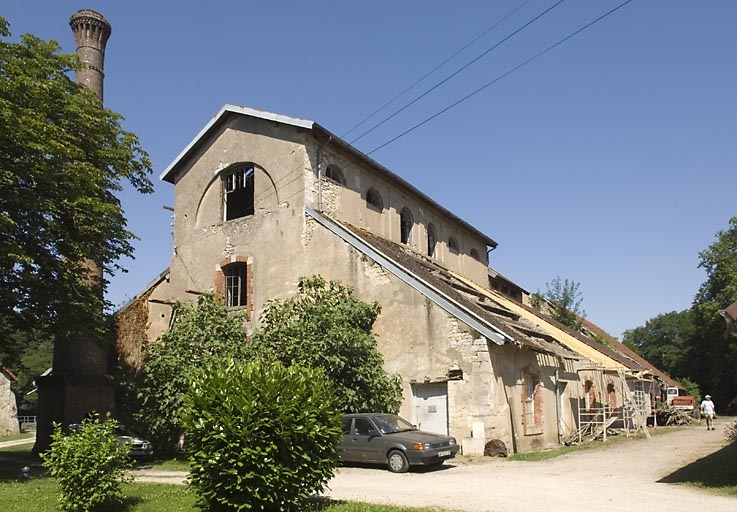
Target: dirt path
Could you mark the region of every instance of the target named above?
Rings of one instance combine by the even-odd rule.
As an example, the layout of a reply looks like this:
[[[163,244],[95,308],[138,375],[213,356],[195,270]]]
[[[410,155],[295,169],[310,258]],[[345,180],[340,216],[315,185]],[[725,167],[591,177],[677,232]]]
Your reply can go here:
[[[539,462],[519,462],[497,459],[463,460],[453,461],[440,470],[413,472],[397,475],[381,469],[349,467],[339,469],[326,495],[337,500],[349,500],[409,506],[439,507],[448,510],[475,512],[577,511],[588,510],[619,512],[638,509],[662,512],[702,509],[716,512],[737,510],[737,498],[718,496],[678,485],[657,482],[680,468],[724,447],[723,425],[714,432],[701,427],[695,427],[628,442],[614,443],[596,449],[586,450]]]

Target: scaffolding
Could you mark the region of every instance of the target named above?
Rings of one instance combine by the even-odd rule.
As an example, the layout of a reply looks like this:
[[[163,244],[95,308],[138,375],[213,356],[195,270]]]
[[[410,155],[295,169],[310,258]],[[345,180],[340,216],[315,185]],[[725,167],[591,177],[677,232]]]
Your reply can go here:
[[[647,424],[649,406],[649,390],[645,389],[649,383],[644,374],[628,374],[621,368],[610,369],[598,367],[578,368],[579,380],[579,389],[577,415],[578,429],[563,440],[564,444],[572,444],[600,438],[606,441],[610,429],[618,426],[628,437],[631,432],[642,432],[648,439],[650,435]],[[607,376],[616,378],[622,401],[621,407],[613,407],[604,393],[609,393],[610,385],[613,390],[615,385],[607,382]],[[583,380],[581,373],[586,372],[589,378]]]

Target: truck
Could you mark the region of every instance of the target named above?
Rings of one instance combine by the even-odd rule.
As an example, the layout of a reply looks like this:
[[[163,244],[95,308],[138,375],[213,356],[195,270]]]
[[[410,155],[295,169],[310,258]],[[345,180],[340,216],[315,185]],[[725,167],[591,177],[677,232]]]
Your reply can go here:
[[[690,411],[694,411],[696,407],[696,401],[694,397],[683,394],[681,394],[683,391],[676,387],[668,387],[666,391],[666,404],[671,408]]]

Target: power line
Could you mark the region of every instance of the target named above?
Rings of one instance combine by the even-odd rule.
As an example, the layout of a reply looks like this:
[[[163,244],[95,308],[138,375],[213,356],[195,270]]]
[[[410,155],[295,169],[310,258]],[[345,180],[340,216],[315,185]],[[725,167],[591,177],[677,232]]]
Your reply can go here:
[[[466,64],[431,88],[390,115],[377,124],[354,139],[350,141],[350,145],[354,143],[403,111],[448,81],[492,51],[528,27],[551,11],[566,0],[558,0],[557,2],[514,31],[506,37],[470,61]]]
[[[506,20],[532,0],[526,0],[521,4],[512,10],[498,21],[488,28],[465,45],[421,77],[370,114],[361,121],[339,136],[345,138],[349,134],[372,118],[377,114],[420,83],[451,60],[457,56],[488,33]]]
[[[550,46],[518,65],[477,89],[433,115],[429,117],[381,145],[366,153],[366,155],[370,155],[427,123],[463,102],[518,70],[572,38],[631,2],[633,0],[627,0],[622,3]]]

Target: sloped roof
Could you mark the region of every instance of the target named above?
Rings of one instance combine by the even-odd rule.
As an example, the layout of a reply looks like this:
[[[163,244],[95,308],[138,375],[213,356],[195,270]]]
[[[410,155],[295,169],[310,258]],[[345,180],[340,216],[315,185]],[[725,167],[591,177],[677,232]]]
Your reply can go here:
[[[336,234],[391,272],[396,272],[396,267],[386,264],[393,261],[415,281],[402,279],[421,293],[427,293],[415,283],[423,282],[428,284],[450,301],[462,309],[460,320],[466,323],[465,313],[487,325],[496,332],[502,333],[508,342],[539,352],[551,354],[568,359],[581,359],[580,355],[568,349],[530,322],[498,303],[491,300],[454,278],[449,271],[436,263],[422,257],[405,246],[387,240],[362,229],[345,224],[307,208],[308,214],[325,224],[329,223],[338,229],[330,229]],[[349,235],[356,236],[372,249],[372,254],[368,254],[359,244],[352,243]],[[376,261],[377,258],[385,258],[387,261]]]
[[[634,371],[639,372],[647,368],[627,358],[617,352],[575,331],[534,309],[511,299],[498,292],[481,287],[472,283],[461,276],[456,276],[457,279],[467,282],[469,286],[473,286],[507,308],[515,312],[537,326],[541,330],[575,352],[581,354],[594,363],[606,368],[613,368],[620,367]]]
[[[7,368],[4,365],[0,364],[0,373],[4,374],[10,380],[14,382],[17,382],[17,377]]]
[[[624,356],[634,361],[642,367],[647,369],[654,375],[664,382],[669,386],[683,388],[677,382],[664,372],[653,365],[641,356],[609,334],[591,321],[584,319],[584,325],[590,330],[610,340],[615,351],[619,352]]]
[[[416,195],[454,221],[483,240],[487,246],[497,247],[497,242],[467,222],[448,210],[398,175],[388,169],[315,122],[236,105],[226,104],[218,112],[185,147],[160,175],[161,180],[174,183],[177,175],[193,155],[197,153],[224,124],[234,116],[252,117],[311,131],[315,138],[339,147],[353,156],[357,161],[361,161],[380,175]]]

